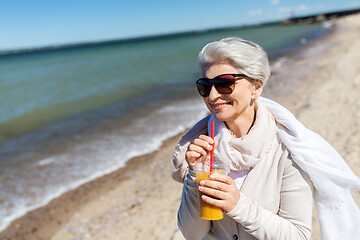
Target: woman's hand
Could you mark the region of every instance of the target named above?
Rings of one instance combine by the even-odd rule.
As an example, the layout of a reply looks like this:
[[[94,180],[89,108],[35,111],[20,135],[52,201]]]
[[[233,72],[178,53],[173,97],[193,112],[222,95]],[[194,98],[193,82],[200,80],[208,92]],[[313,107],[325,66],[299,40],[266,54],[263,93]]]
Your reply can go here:
[[[202,197],[203,201],[207,203],[216,207],[220,207],[223,211],[227,213],[231,211],[236,205],[240,197],[240,193],[233,179],[226,175],[213,173],[210,177],[211,180],[202,180],[200,183],[199,190],[203,193]]]
[[[193,142],[193,143],[189,145],[188,149],[185,155],[185,158],[190,168],[193,170],[195,164],[201,157],[206,155],[208,152],[212,150],[212,144],[214,144],[214,140],[210,137],[205,135],[200,135],[198,139],[197,137]]]

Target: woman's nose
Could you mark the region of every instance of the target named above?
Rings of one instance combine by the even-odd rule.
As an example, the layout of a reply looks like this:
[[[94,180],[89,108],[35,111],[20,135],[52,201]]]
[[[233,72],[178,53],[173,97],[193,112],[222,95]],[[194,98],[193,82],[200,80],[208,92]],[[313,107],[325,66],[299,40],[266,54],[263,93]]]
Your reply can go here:
[[[215,100],[222,95],[216,90],[216,89],[213,84],[210,92],[209,95],[209,100]]]

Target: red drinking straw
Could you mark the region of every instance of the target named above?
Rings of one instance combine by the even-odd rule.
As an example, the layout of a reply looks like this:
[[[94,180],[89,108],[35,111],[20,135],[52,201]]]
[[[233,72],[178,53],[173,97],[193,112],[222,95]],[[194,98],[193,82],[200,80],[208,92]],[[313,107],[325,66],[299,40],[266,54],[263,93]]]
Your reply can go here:
[[[214,121],[211,121],[211,137],[213,140],[212,149],[210,155],[210,173],[212,173],[213,172],[213,168],[214,154],[215,141],[214,140]]]

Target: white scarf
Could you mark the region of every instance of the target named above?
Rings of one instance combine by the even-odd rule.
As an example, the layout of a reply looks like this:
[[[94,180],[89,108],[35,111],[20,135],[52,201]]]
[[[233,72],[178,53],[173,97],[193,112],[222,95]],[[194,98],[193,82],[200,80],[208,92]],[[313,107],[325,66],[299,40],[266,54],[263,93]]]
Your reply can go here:
[[[352,198],[351,191],[355,189],[360,189],[360,178],[355,175],[343,159],[331,145],[325,141],[322,137],[308,129],[298,121],[292,113],[278,103],[260,96],[259,101],[259,106],[258,113],[261,108],[261,104],[264,104],[278,124],[278,133],[281,139],[290,152],[292,158],[301,169],[308,174],[315,188],[314,196],[320,224],[322,240],[351,240],[360,238],[360,209]],[[229,144],[234,138],[224,124],[222,125],[218,123],[215,132],[215,138],[219,143],[217,150],[217,154],[228,154],[227,158],[232,160],[231,169],[245,169],[253,167],[260,159],[246,154],[239,154],[239,150],[234,152]],[[209,122],[214,119],[210,118]]]
[[[265,154],[269,152],[270,143],[269,139],[276,135],[276,127],[273,116],[261,105],[257,107],[257,117],[248,135],[238,138],[227,128],[224,122],[216,120],[213,115],[209,118],[208,125],[208,132],[211,133],[211,121],[214,121],[214,137],[218,145],[214,151],[214,155],[225,164],[228,169],[233,171],[248,170],[252,168],[262,159]]]
[[[360,209],[352,198],[351,191],[355,189],[360,189],[360,178],[355,175],[343,159],[331,145],[325,141],[322,137],[308,129],[298,121],[292,113],[278,103],[260,96],[259,102],[264,104],[279,124],[279,128],[278,133],[283,142],[289,150],[292,158],[300,168],[308,174],[315,188],[315,202],[318,214],[321,230],[322,239],[325,240],[352,240],[360,237]]]

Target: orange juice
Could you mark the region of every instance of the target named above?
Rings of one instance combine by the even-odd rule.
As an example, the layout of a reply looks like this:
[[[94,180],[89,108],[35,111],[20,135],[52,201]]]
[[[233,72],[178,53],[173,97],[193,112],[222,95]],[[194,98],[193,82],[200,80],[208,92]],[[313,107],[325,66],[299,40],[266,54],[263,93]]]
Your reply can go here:
[[[215,207],[209,204],[204,202],[201,198],[201,196],[204,194],[199,191],[200,211],[200,216],[202,219],[209,220],[219,220],[223,218],[223,212],[221,208]],[[200,181],[205,180],[209,180],[210,174],[209,170],[205,172],[198,172],[196,173],[196,177],[198,185],[199,185]],[[214,172],[220,173],[224,173],[223,172],[222,170],[214,170]]]

